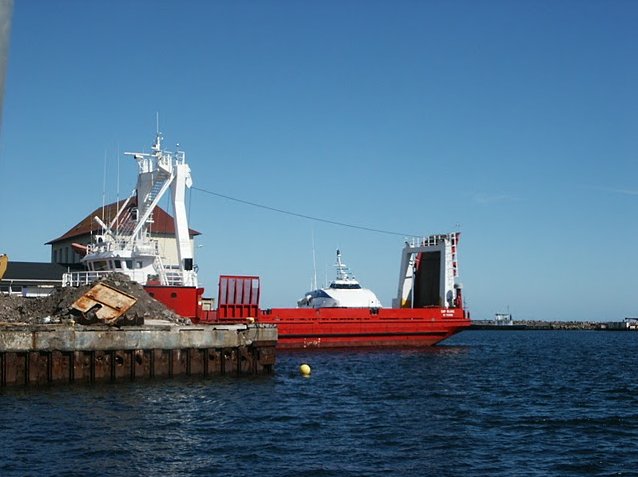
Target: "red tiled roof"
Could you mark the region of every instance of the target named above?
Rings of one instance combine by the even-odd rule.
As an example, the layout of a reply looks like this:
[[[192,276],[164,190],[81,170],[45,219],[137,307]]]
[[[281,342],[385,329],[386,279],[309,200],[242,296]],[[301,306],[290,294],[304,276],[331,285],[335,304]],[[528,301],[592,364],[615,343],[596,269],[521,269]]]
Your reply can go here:
[[[47,246],[64,240],[92,233],[101,233],[101,226],[92,218],[98,216],[108,225],[117,214],[118,207],[121,207],[125,201],[120,201],[99,208],[95,210],[81,221],[61,236],[46,243]],[[153,223],[150,228],[151,232],[171,235],[175,234],[174,222],[172,217],[160,207],[156,206],[153,212]],[[192,236],[201,235],[198,231],[189,228],[189,234]],[[128,203],[127,208],[136,207],[136,200],[134,199]]]

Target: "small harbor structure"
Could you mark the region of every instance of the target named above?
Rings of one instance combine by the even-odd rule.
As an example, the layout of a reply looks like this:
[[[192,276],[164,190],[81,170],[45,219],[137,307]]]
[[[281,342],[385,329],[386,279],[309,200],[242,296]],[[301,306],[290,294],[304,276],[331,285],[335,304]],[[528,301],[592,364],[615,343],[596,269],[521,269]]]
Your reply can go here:
[[[601,323],[600,328],[601,330],[618,331],[638,331],[638,317],[626,317],[623,321],[615,322],[609,322]]]

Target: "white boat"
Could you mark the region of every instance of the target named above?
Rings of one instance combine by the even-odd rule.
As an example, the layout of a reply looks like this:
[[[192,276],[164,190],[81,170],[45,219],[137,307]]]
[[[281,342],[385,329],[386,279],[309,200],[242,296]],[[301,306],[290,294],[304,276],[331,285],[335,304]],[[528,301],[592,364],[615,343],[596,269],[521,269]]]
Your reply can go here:
[[[193,262],[193,250],[190,241],[185,201],[185,190],[192,185],[191,172],[183,151],[169,152],[162,149],[162,135],[158,132],[150,153],[124,153],[131,156],[137,161],[138,169],[137,186],[131,195],[119,209],[115,218],[108,225],[98,217],[93,218],[102,228],[102,233],[93,237],[93,241],[81,250],[85,254],[81,260],[88,270],[83,272],[70,272],[64,275],[64,284],[74,286],[90,283],[104,275],[115,272],[125,273],[132,280],[144,285],[152,285],[182,287],[198,287],[197,275]],[[169,191],[171,192],[176,236],[178,264],[164,264],[160,256],[158,241],[150,237],[150,227],[153,222],[153,212],[160,200]]]
[[[305,296],[297,302],[299,308],[381,308],[382,306],[379,300],[373,292],[369,289],[363,288],[351,273],[347,266],[341,261],[341,253],[337,249],[337,260],[335,265],[337,270],[336,279],[330,283],[328,287],[316,289],[305,294]]]

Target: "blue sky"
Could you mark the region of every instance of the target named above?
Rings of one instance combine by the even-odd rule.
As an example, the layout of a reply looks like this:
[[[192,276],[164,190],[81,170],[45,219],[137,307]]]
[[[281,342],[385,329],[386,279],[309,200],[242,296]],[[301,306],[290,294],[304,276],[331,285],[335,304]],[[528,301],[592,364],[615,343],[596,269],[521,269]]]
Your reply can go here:
[[[260,274],[263,306],[292,306],[311,284],[313,236],[319,280],[333,278],[336,247],[361,282],[374,290],[387,307],[396,292],[403,234],[427,234],[461,230],[460,272],[472,318],[481,319],[509,309],[517,319],[615,320],[638,315],[638,213],[638,3],[633,1],[194,1],[75,1],[15,0],[0,141],[1,250],[15,260],[48,261],[46,242],[59,236],[96,207],[127,195],[135,184],[135,162],[122,152],[147,149],[154,137],[157,112],[168,150],[178,143],[187,154],[196,187],[251,202],[334,221],[397,232],[395,236],[316,222],[249,206],[194,190],[189,201],[191,226],[201,232],[195,257],[208,295],[215,296],[218,274]]]

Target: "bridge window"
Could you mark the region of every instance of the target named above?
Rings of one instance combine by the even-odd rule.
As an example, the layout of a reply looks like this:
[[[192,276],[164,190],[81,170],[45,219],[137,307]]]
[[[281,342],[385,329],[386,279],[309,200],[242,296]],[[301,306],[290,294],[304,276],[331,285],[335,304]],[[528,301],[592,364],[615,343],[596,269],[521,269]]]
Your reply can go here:
[[[358,284],[340,284],[332,283],[330,286],[331,289],[361,289],[361,286]]]
[[[105,271],[109,269],[107,261],[98,261],[94,262],[94,271]]]

